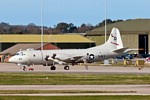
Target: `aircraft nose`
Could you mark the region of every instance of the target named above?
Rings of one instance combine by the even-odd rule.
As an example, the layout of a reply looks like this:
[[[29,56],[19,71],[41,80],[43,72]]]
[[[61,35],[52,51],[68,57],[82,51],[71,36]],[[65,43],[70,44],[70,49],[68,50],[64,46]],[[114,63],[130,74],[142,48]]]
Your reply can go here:
[[[13,57],[9,58],[8,62],[9,60],[9,62],[13,62],[13,58],[11,58]]]

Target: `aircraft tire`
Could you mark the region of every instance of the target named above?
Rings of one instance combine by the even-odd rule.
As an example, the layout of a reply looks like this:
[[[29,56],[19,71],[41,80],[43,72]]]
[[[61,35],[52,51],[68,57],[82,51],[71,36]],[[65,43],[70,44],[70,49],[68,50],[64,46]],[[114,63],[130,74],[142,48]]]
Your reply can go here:
[[[43,64],[43,66],[46,66],[46,64]]]
[[[65,70],[69,70],[69,66],[65,66],[64,69]]]
[[[23,66],[23,71],[26,71],[27,70],[26,66]]]
[[[55,66],[51,66],[50,69],[51,70],[56,70],[56,67]]]

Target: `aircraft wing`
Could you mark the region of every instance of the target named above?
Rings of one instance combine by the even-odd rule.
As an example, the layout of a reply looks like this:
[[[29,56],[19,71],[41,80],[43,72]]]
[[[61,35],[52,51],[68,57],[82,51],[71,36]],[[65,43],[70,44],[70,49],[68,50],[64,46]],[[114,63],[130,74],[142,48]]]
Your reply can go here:
[[[82,58],[84,56],[69,56],[71,57],[67,56],[69,57],[63,57],[65,58],[59,57],[61,58],[57,57],[59,58],[55,58],[60,61],[69,62],[75,61],[73,62],[75,62]]]
[[[80,61],[81,58],[83,58],[83,56],[78,56],[64,55],[57,55],[54,59],[51,57],[48,58],[49,61],[53,61],[60,64],[64,64],[69,63],[76,62]]]

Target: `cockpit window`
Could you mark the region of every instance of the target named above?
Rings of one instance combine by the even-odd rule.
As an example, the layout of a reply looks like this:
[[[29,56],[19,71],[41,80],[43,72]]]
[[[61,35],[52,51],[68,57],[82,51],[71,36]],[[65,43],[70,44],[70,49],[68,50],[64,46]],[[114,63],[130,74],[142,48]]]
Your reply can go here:
[[[27,55],[22,52],[15,53],[17,54],[15,55],[20,56]]]
[[[16,55],[20,55],[20,53],[16,53]]]

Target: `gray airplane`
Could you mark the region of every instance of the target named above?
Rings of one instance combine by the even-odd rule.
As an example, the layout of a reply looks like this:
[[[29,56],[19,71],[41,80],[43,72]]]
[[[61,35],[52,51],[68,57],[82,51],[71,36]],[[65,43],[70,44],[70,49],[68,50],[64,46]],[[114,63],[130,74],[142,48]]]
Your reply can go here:
[[[20,51],[15,54],[17,55],[12,56],[9,60],[9,62],[18,64],[19,65],[23,66],[23,70],[26,70],[26,67],[32,65],[38,65],[51,66],[50,69],[51,70],[55,70],[56,68],[55,64],[60,64],[64,65],[64,69],[67,70],[69,70],[69,64],[70,64],[74,65],[80,63],[84,63],[86,67],[88,63],[91,63],[100,61],[118,56],[119,56],[127,52],[128,52],[128,48],[124,48],[123,45],[119,30],[117,28],[113,28],[110,34],[109,38],[106,43],[103,44],[98,46],[85,49],[72,49],[54,50],[35,50],[29,49],[24,51]]]

